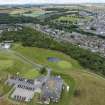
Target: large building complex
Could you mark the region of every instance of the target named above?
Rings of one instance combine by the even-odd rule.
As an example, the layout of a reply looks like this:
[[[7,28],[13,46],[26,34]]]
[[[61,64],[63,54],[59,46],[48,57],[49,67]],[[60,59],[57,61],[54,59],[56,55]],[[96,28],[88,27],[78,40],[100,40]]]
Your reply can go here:
[[[51,76],[50,73],[52,71],[48,70],[47,76],[41,76],[35,79],[36,80],[29,79],[18,77],[11,77],[5,82],[9,85],[14,86],[14,90],[12,94],[11,93],[11,98],[18,101],[23,101],[27,102],[31,101],[34,96],[35,93],[37,93],[41,94],[40,97],[41,102],[48,104],[49,104],[51,100],[53,102],[58,102],[59,98],[60,99],[62,91],[63,83],[63,81],[61,77],[59,76]]]

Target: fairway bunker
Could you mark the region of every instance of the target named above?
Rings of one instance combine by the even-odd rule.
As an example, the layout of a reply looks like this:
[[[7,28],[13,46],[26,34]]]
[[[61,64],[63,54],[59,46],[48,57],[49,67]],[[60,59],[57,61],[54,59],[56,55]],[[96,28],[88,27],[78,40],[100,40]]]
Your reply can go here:
[[[61,60],[59,58],[53,57],[49,57],[47,58],[49,62],[59,62]]]

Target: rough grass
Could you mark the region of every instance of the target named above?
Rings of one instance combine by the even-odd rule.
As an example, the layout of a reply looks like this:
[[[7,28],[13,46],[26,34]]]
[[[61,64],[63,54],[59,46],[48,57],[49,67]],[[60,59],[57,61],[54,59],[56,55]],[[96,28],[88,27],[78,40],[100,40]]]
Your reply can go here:
[[[5,66],[5,68],[9,68],[9,67],[13,66],[13,61],[11,60],[0,60],[0,70],[2,70]]]
[[[55,105],[105,105],[105,94],[104,96],[105,90],[105,79],[97,75],[90,72],[87,71],[89,70],[85,70],[78,64],[79,63],[68,56],[62,53],[55,51],[47,50],[39,48],[33,48],[18,46],[19,47],[14,47],[13,49],[21,53],[32,60],[40,64],[46,65],[47,66],[53,68],[53,71],[59,74],[60,73],[67,76],[62,77],[67,81],[67,83],[71,86],[69,95],[72,96],[67,98],[66,95],[68,96],[67,94],[65,95],[64,96],[62,100],[59,101],[61,102]],[[72,63],[72,67],[70,68],[63,68],[59,67],[57,63],[52,63],[47,60],[48,57],[56,57],[62,59],[64,61],[70,62],[71,65]],[[75,89],[79,91],[80,92],[77,96],[73,95],[74,87],[75,85]],[[73,81],[75,80],[75,84]],[[51,105],[53,105],[52,103]],[[71,78],[73,79],[70,79]],[[73,86],[72,84],[73,83]]]

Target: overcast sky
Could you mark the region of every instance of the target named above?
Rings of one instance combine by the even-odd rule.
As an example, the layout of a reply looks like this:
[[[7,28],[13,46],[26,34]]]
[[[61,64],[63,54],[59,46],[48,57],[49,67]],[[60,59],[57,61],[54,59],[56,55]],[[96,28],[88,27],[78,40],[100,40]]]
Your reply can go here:
[[[24,4],[31,3],[29,4],[37,3],[35,4],[44,3],[67,3],[65,4],[70,3],[80,3],[91,2],[95,3],[93,2],[97,3],[96,2],[104,3],[103,2],[105,3],[105,0],[0,0],[0,4]]]

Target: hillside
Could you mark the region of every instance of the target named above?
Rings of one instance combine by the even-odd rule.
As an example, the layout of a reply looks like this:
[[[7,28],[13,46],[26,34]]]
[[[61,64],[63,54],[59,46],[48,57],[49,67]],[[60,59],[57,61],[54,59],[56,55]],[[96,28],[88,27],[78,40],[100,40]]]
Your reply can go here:
[[[104,94],[105,90],[105,79],[97,75],[90,72],[88,72],[82,67],[80,65],[77,61],[64,54],[57,51],[47,50],[42,48],[30,47],[22,47],[21,45],[17,44],[13,46],[12,50],[8,51],[2,50],[0,50],[0,57],[1,61],[0,66],[2,69],[0,69],[0,76],[2,81],[3,79],[4,83],[6,79],[8,74],[12,74],[16,75],[17,71],[18,72],[24,77],[31,78],[35,77],[37,73],[34,71],[33,73],[33,69],[32,65],[26,62],[22,59],[16,54],[14,52],[20,53],[20,54],[36,63],[44,65],[53,69],[53,73],[60,74],[62,77],[70,87],[70,89],[69,93],[66,91],[63,92],[62,97],[59,103],[55,104],[49,104],[52,105],[104,105],[105,103],[105,98]],[[9,93],[10,89],[11,88],[7,89],[7,85],[6,87],[3,82],[1,83],[0,84],[0,92],[4,92],[6,94],[1,98],[0,103],[0,105],[11,105],[12,102],[14,104],[12,105],[16,105],[16,103],[20,105],[25,105],[27,104],[22,103],[18,103],[9,99],[8,98]],[[48,61],[48,57],[55,57],[60,59],[60,62],[52,62]],[[38,105],[39,104],[35,104],[35,100],[32,101],[32,102],[27,105]],[[3,84],[6,88],[2,88]],[[6,64],[6,66],[3,66],[3,64]],[[5,78],[5,79],[2,78],[6,77]],[[101,96],[101,100],[100,98]]]
[[[76,60],[74,60],[68,56],[62,53],[55,51],[48,50],[39,48],[33,48],[18,46],[19,47],[14,47],[13,49],[31,59],[35,62],[45,65],[52,68],[54,72],[56,72],[64,74],[68,76],[74,80],[75,82],[75,87],[74,87],[76,91],[75,93],[70,96],[72,96],[71,99],[67,100],[68,102],[69,100],[68,104],[59,104],[62,105],[104,105],[105,103],[105,98],[104,94],[105,90],[105,79],[97,75],[90,72],[85,72],[84,68],[81,67]],[[64,67],[63,68],[61,67],[56,63],[52,63],[47,60],[47,57],[56,57],[68,62],[73,66],[69,67],[67,65]],[[70,85],[72,84],[72,81],[69,82],[71,82]],[[72,93],[71,91],[70,95]],[[101,96],[101,100],[100,98]]]

